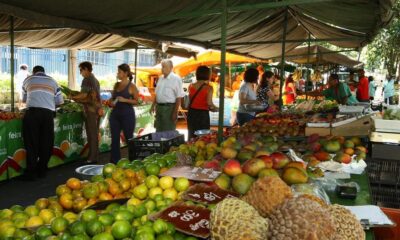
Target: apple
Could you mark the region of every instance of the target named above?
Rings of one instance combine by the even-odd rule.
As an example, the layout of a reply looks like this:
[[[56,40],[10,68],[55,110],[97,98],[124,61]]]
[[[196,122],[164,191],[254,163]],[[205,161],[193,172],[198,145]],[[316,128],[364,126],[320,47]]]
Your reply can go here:
[[[273,168],[276,169],[281,169],[285,167],[290,161],[288,157],[284,153],[278,152],[274,152],[276,153],[273,153],[269,156],[272,158],[273,162]]]
[[[242,173],[242,171],[241,166],[239,161],[232,159],[231,159],[227,161],[224,166],[223,171],[227,175],[232,177]]]
[[[260,171],[265,168],[266,168],[266,165],[262,159],[254,158],[245,162],[243,166],[243,172],[253,177],[257,176]]]
[[[222,157],[226,159],[231,159],[236,158],[237,155],[237,151],[233,148],[229,147],[224,147],[223,149],[222,147],[221,153]]]

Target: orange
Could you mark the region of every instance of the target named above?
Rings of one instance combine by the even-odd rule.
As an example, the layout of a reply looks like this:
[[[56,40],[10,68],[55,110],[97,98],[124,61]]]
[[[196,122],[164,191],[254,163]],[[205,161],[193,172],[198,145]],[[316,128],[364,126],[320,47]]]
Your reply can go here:
[[[22,161],[26,160],[26,150],[21,148],[21,149],[16,150],[14,153],[13,157],[14,161],[15,161],[19,164],[21,164]]]
[[[165,190],[164,189],[163,196],[164,198],[168,198],[174,200],[172,201],[176,201],[178,197],[178,193],[174,188],[170,188]]]
[[[137,172],[136,173],[136,179],[139,185],[140,184],[144,182],[144,181],[147,176],[147,175],[144,169],[142,169]]]
[[[61,143],[59,148],[65,153],[65,152],[69,150],[70,146],[70,143],[66,140]]]
[[[38,199],[35,203],[35,205],[38,209],[42,210],[40,209],[44,209],[48,207],[50,203],[48,199],[46,198],[42,198]]]
[[[135,171],[134,171],[131,169],[125,169],[125,173],[126,177],[130,178],[134,178],[136,174]]]
[[[117,168],[112,174],[112,178],[114,181],[119,182],[126,178],[125,171],[123,169],[119,168]]]
[[[101,194],[100,192],[99,199],[101,201],[105,201],[114,199],[113,198],[113,197],[110,193],[106,192],[102,192]]]
[[[127,197],[123,194],[121,193],[116,195],[115,194],[114,199],[122,199]]]
[[[97,199],[96,198],[92,198],[88,200],[87,206],[90,206],[96,203],[97,203]]]
[[[31,206],[27,206],[24,211],[30,216],[38,216],[40,211],[41,210],[34,205],[29,205]]]
[[[138,183],[136,179],[137,178],[132,178],[131,180],[130,178],[131,189],[138,185]]]
[[[110,185],[108,191],[109,189],[109,193],[110,193],[114,196],[118,195],[118,194],[122,193],[122,191],[121,187],[117,184],[112,184],[114,185]]]
[[[27,221],[25,225],[26,228],[34,228],[40,226],[44,224],[44,221],[38,216],[34,216],[30,217]]]
[[[83,197],[83,194],[81,190],[73,190],[72,193],[73,198],[76,198]]]
[[[50,224],[53,219],[55,218],[55,214],[54,211],[53,211],[49,209],[42,209],[39,214],[39,217],[43,220],[45,224]]]
[[[65,193],[61,195],[59,201],[60,205],[65,209],[71,209],[73,205],[73,197],[71,193]]]
[[[95,198],[99,195],[99,188],[97,184],[93,183],[92,183],[83,187],[83,195],[86,199]]]
[[[57,196],[61,196],[63,194],[67,193],[71,193],[71,189],[66,186],[67,185],[60,185],[56,188],[56,192]]]
[[[352,148],[347,148],[344,150],[344,154],[345,153],[351,156],[354,155],[354,149]]]
[[[73,208],[75,212],[81,212],[87,205],[87,200],[85,198],[81,197],[80,198],[76,198],[73,203]]]
[[[119,184],[119,185],[124,192],[129,190],[131,186],[131,183],[129,179],[126,179],[122,180]]]
[[[62,217],[56,217],[51,223],[51,228],[53,232],[53,233],[58,234],[65,231],[67,228],[69,224],[68,220]]]
[[[100,181],[102,182],[98,182],[97,184],[99,188],[99,192],[101,193],[109,191],[108,190],[108,183],[104,181]]]
[[[68,187],[73,190],[77,190],[81,189],[81,181],[79,179],[75,178],[71,178],[67,180],[66,185]]]

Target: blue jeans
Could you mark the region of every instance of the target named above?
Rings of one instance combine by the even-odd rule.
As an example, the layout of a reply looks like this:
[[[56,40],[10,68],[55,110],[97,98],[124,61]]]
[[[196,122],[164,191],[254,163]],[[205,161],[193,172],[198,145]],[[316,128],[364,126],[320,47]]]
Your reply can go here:
[[[250,114],[246,113],[237,112],[237,121],[240,126],[244,125],[245,123],[250,121],[256,117]]]
[[[110,125],[112,142],[111,143],[111,160],[113,163],[117,163],[121,158],[120,149],[120,137],[121,129],[127,141],[132,138],[133,138],[133,135],[135,127],[135,120],[136,122],[134,110],[133,112],[127,113],[121,113],[113,111],[110,116]]]

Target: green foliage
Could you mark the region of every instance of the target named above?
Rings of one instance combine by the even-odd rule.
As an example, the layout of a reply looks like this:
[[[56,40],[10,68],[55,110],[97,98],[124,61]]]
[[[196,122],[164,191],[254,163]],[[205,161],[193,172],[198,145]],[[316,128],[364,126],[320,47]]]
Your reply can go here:
[[[388,70],[388,73],[394,76],[395,75],[400,63],[400,50],[399,46],[400,42],[400,21],[398,13],[400,12],[400,0],[396,0],[394,10],[396,13],[394,18],[392,22],[385,28],[380,31],[371,44],[368,45],[367,50],[367,68],[370,69],[380,68],[383,62],[385,68]]]

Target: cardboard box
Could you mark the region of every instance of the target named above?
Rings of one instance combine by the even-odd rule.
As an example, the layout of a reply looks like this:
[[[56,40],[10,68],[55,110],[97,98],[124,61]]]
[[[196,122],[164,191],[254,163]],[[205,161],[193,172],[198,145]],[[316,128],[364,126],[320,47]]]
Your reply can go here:
[[[336,127],[331,128],[331,134],[335,136],[369,136],[371,132],[372,128],[372,121],[371,116],[368,115],[360,118],[354,121],[347,124]]]
[[[312,135],[313,134],[317,134],[321,136],[326,136],[331,134],[331,129],[329,126],[328,128],[322,127],[306,127],[305,130],[305,135],[308,136]]]

